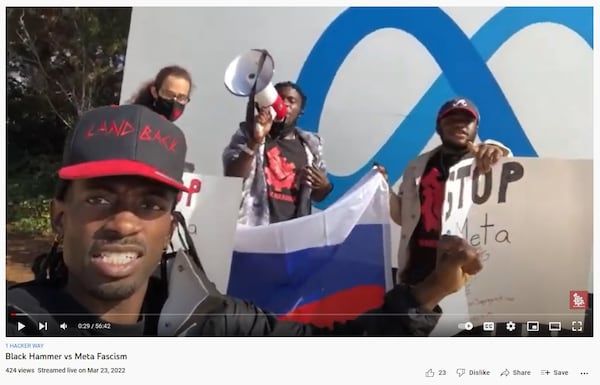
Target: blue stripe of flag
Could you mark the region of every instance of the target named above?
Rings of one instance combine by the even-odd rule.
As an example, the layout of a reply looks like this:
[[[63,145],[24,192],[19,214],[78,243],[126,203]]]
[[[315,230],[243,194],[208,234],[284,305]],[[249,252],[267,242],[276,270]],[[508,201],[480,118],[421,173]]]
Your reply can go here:
[[[342,244],[300,250],[288,253],[266,253],[234,252],[233,256],[228,289],[228,295],[253,302],[264,309],[279,314],[285,314],[297,307],[317,301],[345,290],[365,285],[378,285],[385,288],[384,233],[384,225],[376,224],[356,225]]]

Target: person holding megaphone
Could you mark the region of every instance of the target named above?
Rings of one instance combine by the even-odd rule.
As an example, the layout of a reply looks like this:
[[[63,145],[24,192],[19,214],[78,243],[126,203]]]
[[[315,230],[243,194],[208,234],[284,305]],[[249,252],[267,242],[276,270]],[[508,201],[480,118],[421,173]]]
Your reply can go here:
[[[323,156],[323,143],[320,136],[303,130],[297,127],[297,118],[302,115],[307,98],[298,85],[290,81],[279,83],[273,86],[270,82],[274,68],[272,58],[265,50],[251,50],[250,52],[235,59],[226,70],[225,84],[232,93],[238,96],[250,96],[253,85],[256,92],[250,103],[246,121],[242,122],[223,152],[224,175],[244,178],[239,223],[253,226],[257,226],[280,222],[311,214],[312,201],[319,202],[326,198],[333,188],[326,175],[326,168]]]

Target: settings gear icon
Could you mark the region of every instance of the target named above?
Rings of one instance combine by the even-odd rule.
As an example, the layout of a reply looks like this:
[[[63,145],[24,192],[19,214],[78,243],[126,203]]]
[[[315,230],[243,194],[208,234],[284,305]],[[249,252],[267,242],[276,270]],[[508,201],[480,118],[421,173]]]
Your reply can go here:
[[[516,328],[516,324],[514,322],[510,321],[506,323],[506,329],[511,332],[515,330]]]

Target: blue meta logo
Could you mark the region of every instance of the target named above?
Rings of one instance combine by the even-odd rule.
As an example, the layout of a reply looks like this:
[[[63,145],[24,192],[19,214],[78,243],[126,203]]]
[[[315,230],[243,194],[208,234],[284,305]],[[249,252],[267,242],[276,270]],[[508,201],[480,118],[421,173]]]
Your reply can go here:
[[[340,176],[329,174],[329,179],[336,186],[330,196],[317,207],[323,209],[336,200],[358,181],[372,167],[373,161],[386,165],[391,180],[398,180],[409,161],[420,154],[433,134],[433,117],[443,102],[457,95],[463,95],[475,101],[483,118],[479,131],[481,138],[498,140],[510,147],[515,156],[537,156],[535,149],[526,135],[503,92],[486,63],[501,45],[521,30],[535,23],[553,23],[565,26],[577,34],[593,49],[593,7],[511,7],[503,8],[484,24],[470,40],[458,26],[441,8],[427,7],[347,8],[327,27],[315,44],[302,67],[297,81],[310,98],[310,102],[298,125],[309,131],[317,132],[326,97],[338,70],[352,49],[367,35],[384,28],[395,28],[411,34],[426,47],[443,72],[398,127],[389,139],[369,161],[351,175]]]

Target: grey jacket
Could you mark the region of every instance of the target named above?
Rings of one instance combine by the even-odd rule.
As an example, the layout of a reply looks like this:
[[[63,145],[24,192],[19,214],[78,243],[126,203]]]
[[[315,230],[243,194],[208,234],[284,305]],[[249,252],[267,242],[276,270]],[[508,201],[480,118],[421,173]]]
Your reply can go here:
[[[249,175],[244,180],[239,214],[238,223],[251,226],[269,225],[270,218],[267,189],[264,171],[264,155],[265,145],[262,143],[257,152],[258,156],[254,157]],[[323,143],[322,138],[318,135],[301,129],[296,127],[296,131],[304,145],[306,152],[308,164],[313,164],[326,173],[326,166],[323,157]],[[230,142],[224,150],[222,156],[224,171],[228,164],[238,158],[242,152],[241,146],[247,143],[248,139],[248,133],[243,127],[245,123],[241,123],[240,126],[232,136]],[[310,199],[310,194],[304,199]],[[310,208],[310,201],[308,205]]]

